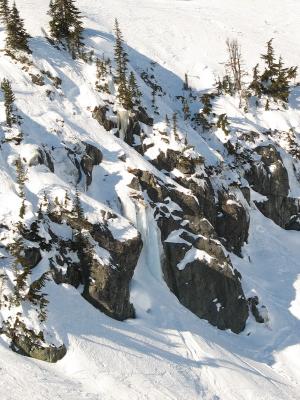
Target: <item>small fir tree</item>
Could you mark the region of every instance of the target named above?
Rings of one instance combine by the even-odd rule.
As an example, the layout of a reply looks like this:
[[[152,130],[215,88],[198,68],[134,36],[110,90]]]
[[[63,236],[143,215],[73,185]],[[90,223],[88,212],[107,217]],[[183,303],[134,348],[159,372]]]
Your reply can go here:
[[[142,93],[141,93],[137,84],[136,78],[134,73],[132,72],[130,72],[128,84],[130,93],[131,93],[131,97],[132,99],[133,105],[138,106],[142,105],[141,104],[141,97]]]
[[[9,19],[10,11],[9,5],[8,4],[8,0],[0,0],[0,21],[7,27]]]
[[[17,157],[19,158],[15,161],[15,165],[17,177],[17,183],[19,187],[19,195],[24,201],[25,197],[25,193],[24,189],[25,187],[25,183],[27,179],[27,173],[25,168],[22,162],[20,157]]]
[[[83,43],[82,40],[83,26],[81,13],[75,4],[75,0],[51,0],[50,2],[48,14],[51,18],[49,23],[51,36],[54,40],[66,45],[72,55],[73,59],[82,54]]]
[[[15,96],[12,89],[10,81],[8,79],[4,78],[1,84],[1,88],[3,92],[4,96],[4,104],[5,108],[6,120],[7,125],[11,128],[13,124],[17,122],[17,118],[14,114],[14,106]]]
[[[30,37],[28,33],[26,32],[23,19],[21,19],[20,15],[15,3],[14,3],[9,15],[7,25],[6,50],[7,48],[8,52],[16,50],[27,52],[27,53],[31,53],[28,43]]]
[[[119,26],[118,20],[116,18],[115,23],[115,38],[114,53],[114,57],[116,64],[116,70],[115,81],[118,86],[117,97],[119,102],[124,108],[128,110],[132,109],[133,104],[132,99],[131,93],[129,89],[127,80],[128,60],[128,56],[124,49],[124,42],[122,33]]]

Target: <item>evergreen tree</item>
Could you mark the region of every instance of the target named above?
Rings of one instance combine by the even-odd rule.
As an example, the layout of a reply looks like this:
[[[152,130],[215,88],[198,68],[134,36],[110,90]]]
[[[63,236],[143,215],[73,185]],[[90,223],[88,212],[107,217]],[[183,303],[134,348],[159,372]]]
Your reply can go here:
[[[217,123],[217,127],[222,129],[225,134],[228,135],[230,132],[230,128],[229,130],[230,124],[228,118],[226,114],[220,114]]]
[[[122,33],[119,26],[118,20],[116,18],[115,23],[115,36],[114,57],[116,64],[116,72],[115,81],[118,86],[118,90],[117,97],[120,103],[124,108],[128,110],[132,109],[133,104],[132,103],[132,98],[131,93],[129,89],[127,80],[128,60],[128,56],[124,49],[124,42]]]
[[[13,50],[17,50],[24,51],[28,53],[32,53],[31,52],[28,45],[28,40],[30,37],[26,31],[24,26],[24,22],[21,18],[18,10],[15,3],[14,3],[8,18],[7,26],[6,49],[10,51]]]
[[[84,221],[85,219],[84,213],[80,198],[80,196],[77,186],[76,188],[74,201],[73,208],[73,215],[80,221]]]
[[[26,258],[24,256],[24,242],[22,237],[23,236],[19,235],[14,238],[14,242],[9,245],[9,251],[13,259],[12,269],[13,269],[15,277],[15,284],[13,302],[17,307],[20,303],[24,296],[22,292],[25,290],[27,282],[27,278],[30,273],[30,269],[27,262]]]
[[[177,115],[176,111],[175,113],[173,113],[172,119],[173,127],[172,125],[173,131],[173,133],[176,140],[178,140],[179,139],[178,132]]]
[[[46,283],[49,279],[49,272],[45,272],[47,273],[42,274],[40,278],[35,281],[31,284],[27,295],[27,299],[32,303],[36,305],[39,305],[40,310],[39,313],[39,318],[41,322],[45,321],[47,317],[47,304],[49,303],[47,299],[46,300],[47,295],[46,294],[42,292],[42,290],[45,286]]]
[[[25,183],[27,179],[27,173],[22,162],[20,156],[15,162],[16,171],[17,177],[17,183],[19,187],[19,195],[24,201],[25,197],[25,193],[24,191],[25,185]]]
[[[254,67],[253,72],[253,77],[252,81],[249,86],[249,89],[253,91],[254,95],[260,98],[262,94],[261,77],[260,78],[258,67],[259,69],[259,65],[258,64]]]
[[[267,52],[261,56],[265,63],[265,69],[260,78],[261,83],[262,93],[271,97],[275,100],[279,100],[284,103],[288,103],[288,100],[290,88],[290,81],[296,78],[297,74],[297,67],[292,67],[286,68],[281,57],[276,62],[275,54],[273,46],[273,38],[267,44]]]
[[[191,88],[189,88],[188,76],[186,72],[185,74],[185,78],[183,88],[183,90],[187,91]]]
[[[8,4],[8,0],[0,0],[0,18],[1,22],[7,26],[8,24],[9,17],[10,13],[9,5]]]
[[[97,90],[105,93],[110,94],[110,92],[108,82],[108,76],[110,69],[110,61],[109,59],[105,60],[104,55],[102,59],[97,58],[96,63],[96,80],[97,78],[96,84],[96,88]]]
[[[49,11],[50,20],[49,24],[50,28],[50,33],[53,39],[64,44],[66,44],[68,49],[71,53],[73,58],[74,58],[82,53],[83,42],[82,41],[83,26],[81,13],[75,4],[75,0],[50,0]]]
[[[190,108],[187,100],[185,98],[183,102],[183,106],[184,120],[185,120],[189,119],[191,115],[190,112]]]
[[[141,93],[137,84],[135,75],[132,71],[129,76],[129,83],[128,81],[129,90],[131,94],[132,101],[134,106],[140,106],[141,104],[141,97],[142,93]]]
[[[12,127],[13,123],[16,123],[17,121],[16,117],[14,115],[14,106],[15,96],[12,90],[12,88],[9,80],[5,78],[4,78],[1,84],[1,88],[3,92],[4,96],[4,102],[6,117],[6,122],[9,127]]]

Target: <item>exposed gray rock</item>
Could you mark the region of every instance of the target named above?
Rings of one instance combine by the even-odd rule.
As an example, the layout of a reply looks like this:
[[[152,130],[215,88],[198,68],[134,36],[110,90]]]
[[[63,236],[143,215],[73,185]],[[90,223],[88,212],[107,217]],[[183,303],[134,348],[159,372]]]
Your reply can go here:
[[[240,255],[242,246],[247,242],[249,230],[250,219],[248,213],[240,202],[232,195],[223,192],[219,192],[218,212],[216,222],[216,230],[223,243],[228,250]]]
[[[285,227],[287,230],[293,230],[300,231],[300,214],[299,214],[291,217],[290,221],[288,223]]]
[[[226,257],[212,225],[204,216],[203,210],[196,198],[185,191],[181,191],[171,186],[166,186],[156,177],[146,171],[135,170],[131,171],[138,178],[142,190],[147,192],[154,210],[154,214],[161,232],[161,238],[164,251],[163,272],[165,281],[181,303],[201,318],[205,319],[220,329],[231,329],[234,333],[239,333],[244,329],[248,314],[248,306],[240,282],[240,275],[233,270],[230,260]],[[178,265],[184,261],[186,254],[190,251],[194,252],[194,259],[188,259],[185,266],[179,268]],[[175,210],[169,206],[169,199],[180,207]],[[197,250],[206,255],[203,259],[197,259]],[[172,240],[168,239],[171,234]]]
[[[93,118],[97,120],[99,124],[105,128],[105,130],[109,131],[117,127],[116,123],[107,117],[106,115],[109,110],[110,109],[106,106],[101,106],[103,107],[97,106],[99,107],[95,107],[92,114]]]
[[[273,145],[266,146],[260,146],[256,148],[256,152],[260,157],[260,161],[253,164],[250,170],[246,172],[245,176],[252,188],[257,192],[268,198],[268,200],[263,202],[255,202],[260,211],[267,217],[273,220],[275,223],[284,228],[289,224],[291,217],[299,212],[299,206],[297,204],[295,199],[288,197],[289,193],[289,185],[288,174],[281,157],[279,153]]]
[[[35,343],[32,343],[29,337],[21,335],[21,336],[17,337],[13,340],[11,348],[16,352],[22,355],[30,357],[39,360],[51,363],[55,363],[60,360],[66,355],[67,351],[65,345],[57,347],[53,346],[47,346],[39,345]]]
[[[42,259],[40,250],[38,248],[34,247],[29,247],[24,250],[24,257],[27,268],[28,266],[31,270],[32,269],[38,265],[38,264],[41,260]]]
[[[249,304],[250,310],[256,321],[256,322],[261,323],[267,322],[268,320],[266,308],[265,306],[259,306],[260,303],[258,297],[256,296],[254,296],[247,299]]]
[[[92,182],[92,174],[94,166],[99,165],[102,161],[103,157],[101,152],[99,149],[92,145],[87,143],[84,143],[86,150],[84,155],[81,160],[81,166],[86,176],[86,183],[88,187]]]

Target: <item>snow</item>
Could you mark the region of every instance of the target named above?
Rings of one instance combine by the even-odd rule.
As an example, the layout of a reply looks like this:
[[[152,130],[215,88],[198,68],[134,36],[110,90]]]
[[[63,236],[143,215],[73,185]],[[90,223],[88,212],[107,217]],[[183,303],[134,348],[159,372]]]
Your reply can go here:
[[[211,257],[207,252],[195,248],[191,248],[185,255],[183,259],[177,266],[178,270],[183,270],[188,264],[196,260],[203,261],[207,263],[208,264],[210,264],[213,259],[212,255]]]
[[[0,336],[0,400],[118,400],[170,399],[241,400],[299,400],[300,368],[300,348],[299,341],[300,297],[299,232],[284,231],[262,215],[251,202],[251,229],[248,243],[243,249],[243,259],[230,254],[233,264],[243,275],[242,283],[246,296],[256,293],[267,309],[270,320],[268,324],[256,324],[251,317],[242,335],[220,331],[199,319],[182,306],[163,282],[160,237],[150,206],[127,186],[133,177],[129,169],[138,168],[148,171],[165,182],[174,183],[120,139],[105,131],[91,116],[90,110],[96,105],[103,104],[103,99],[94,89],[95,80],[93,68],[53,48],[44,37],[40,29],[47,26],[48,1],[32,0],[16,0],[30,34],[35,66],[32,70],[43,69],[63,79],[61,89],[54,89],[49,81],[43,88],[33,85],[29,75],[3,54],[0,64],[0,75],[11,80],[16,94],[16,105],[23,119],[22,126],[25,141],[20,145],[1,144],[0,159],[0,224],[10,224],[18,219],[20,203],[15,182],[14,161],[19,154],[30,165],[42,144],[55,149],[55,174],[42,164],[30,168],[25,194],[35,208],[44,191],[52,198],[63,198],[65,191],[73,193],[78,180],[78,173],[72,154],[79,142],[90,142],[102,151],[104,160],[93,172],[93,183],[87,188],[80,182],[84,212],[91,222],[102,222],[102,212],[113,212],[117,217],[105,221],[116,240],[128,240],[141,233],[144,245],[131,285],[131,298],[137,313],[137,319],[123,322],[114,321],[94,308],[82,298],[79,291],[67,285],[48,284],[49,314],[48,325],[53,327],[51,342],[64,342],[68,349],[66,357],[54,366],[20,356],[11,351],[4,336]],[[164,128],[163,115],[181,111],[179,102],[174,102],[174,96],[182,94],[183,75],[188,72],[190,84],[198,93],[211,89],[216,75],[221,74],[224,67],[226,38],[237,38],[241,43],[245,65],[249,71],[258,62],[266,41],[273,37],[278,54],[282,54],[288,65],[300,64],[299,42],[300,4],[298,0],[245,0],[241,2],[237,0],[102,0],[98,2],[78,0],[78,6],[84,11],[85,41],[100,56],[112,57],[114,17],[118,18],[127,43],[131,67],[138,72],[150,68],[150,62],[156,62],[155,73],[167,95],[157,99],[161,114],[156,120],[150,142],[155,144],[145,153],[150,160],[169,147],[156,132]],[[299,198],[300,190],[286,140],[262,135],[265,129],[289,130],[292,126],[300,136],[299,88],[291,96],[291,106],[288,111],[276,110],[244,114],[233,99],[223,98],[215,105],[218,112],[226,112],[235,131],[230,138],[234,142],[239,133],[251,130],[258,134],[252,145],[245,143],[245,149],[252,150],[256,145],[268,142],[280,144],[283,161],[288,170],[291,196]],[[199,135],[180,118],[179,131],[205,160],[206,164],[223,169],[224,185],[235,182],[237,174],[224,163],[226,156],[222,143],[228,140],[220,129],[213,138],[207,134]],[[179,270],[195,259],[212,261],[208,253],[192,248],[178,265]],[[106,265],[110,263],[109,253],[99,247],[96,254]],[[169,135],[170,148],[181,151],[184,146]],[[185,244],[178,231],[171,233],[167,240]],[[149,108],[151,93],[139,78]],[[70,231],[63,225],[58,229],[63,238],[70,238]],[[251,200],[266,201],[265,197],[251,190]],[[7,259],[3,258],[0,263],[1,271],[8,271]],[[127,115],[121,115],[122,133],[126,129]],[[54,100],[47,99],[46,90],[50,87],[54,92]],[[39,271],[47,267],[45,259],[38,267]],[[178,207],[169,201],[170,212]],[[182,176],[179,171],[173,170],[173,176]],[[0,128],[1,142],[6,133]],[[126,162],[120,160],[120,155],[126,155]],[[1,107],[0,118],[3,123],[4,115]],[[191,192],[177,185],[180,191]],[[3,29],[0,33],[1,44],[4,34]]]

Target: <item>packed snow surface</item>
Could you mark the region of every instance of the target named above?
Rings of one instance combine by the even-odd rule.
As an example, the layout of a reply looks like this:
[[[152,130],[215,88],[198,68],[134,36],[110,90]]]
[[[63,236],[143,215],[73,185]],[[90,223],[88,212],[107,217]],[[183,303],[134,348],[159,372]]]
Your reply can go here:
[[[257,294],[267,309],[269,322],[258,325],[249,317],[245,331],[239,335],[218,330],[195,316],[181,305],[162,280],[159,262],[160,250],[152,212],[141,204],[128,204],[123,224],[111,228],[119,240],[126,240],[136,233],[128,228],[128,221],[132,222],[148,241],[144,247],[131,287],[131,298],[137,313],[137,319],[123,322],[113,320],[93,308],[72,286],[49,283],[46,290],[49,295],[49,324],[53,322],[68,350],[66,357],[56,364],[51,365],[17,355],[10,350],[4,337],[0,335],[0,400],[6,400],[166,400],[196,399],[219,400],[297,400],[300,395],[300,281],[299,232],[285,231],[266,218],[253,205],[249,243],[243,249],[243,259],[232,256],[233,265],[241,272],[246,296]],[[77,4],[84,14],[85,43],[99,55],[105,52],[112,54],[114,18],[118,17],[127,45],[132,67],[139,71],[151,61],[156,62],[156,73],[168,93],[176,94],[186,71],[191,78],[190,84],[199,91],[211,88],[215,77],[224,67],[221,63],[226,59],[225,38],[237,38],[240,42],[248,71],[258,62],[266,41],[273,37],[277,50],[289,65],[300,65],[300,0],[164,0],[78,0]],[[31,143],[22,149],[25,160],[34,156],[36,143],[44,142],[59,147],[60,143],[56,136],[45,133],[45,129],[60,130],[60,120],[64,120],[64,140],[72,142],[78,137],[83,141],[96,144],[103,149],[104,161],[94,172],[93,183],[83,197],[86,214],[97,221],[97,202],[109,205],[117,214],[121,212],[117,198],[111,195],[111,184],[115,187],[122,202],[126,173],[122,172],[118,156],[126,153],[128,165],[150,170],[154,168],[121,140],[106,132],[92,118],[86,107],[93,108],[99,100],[93,89],[94,79],[92,68],[52,48],[44,37],[41,28],[47,29],[47,0],[16,0],[32,38],[30,42],[36,64],[63,78],[62,89],[65,95],[62,101],[47,102],[40,88],[32,86],[20,69],[5,58],[0,60],[0,76],[11,79],[17,96],[17,107],[27,116],[21,129],[30,134]],[[284,114],[266,112],[247,120],[238,115],[235,122],[249,129],[263,127],[282,130],[300,126],[299,91],[294,97],[288,112]],[[1,222],[18,213],[20,203],[15,186],[8,172],[13,162],[1,152],[0,188]],[[55,178],[40,166],[32,168],[28,190],[37,194],[45,187],[56,195],[67,183],[61,179],[69,168],[57,149],[56,168],[58,172]],[[189,132],[189,141],[212,165],[220,161],[220,155],[200,137]],[[224,101],[218,107],[232,114],[233,105]],[[299,196],[299,183],[293,177],[292,195]],[[188,262],[197,257],[202,258],[207,254],[188,254]],[[172,100],[161,106],[171,111]]]

